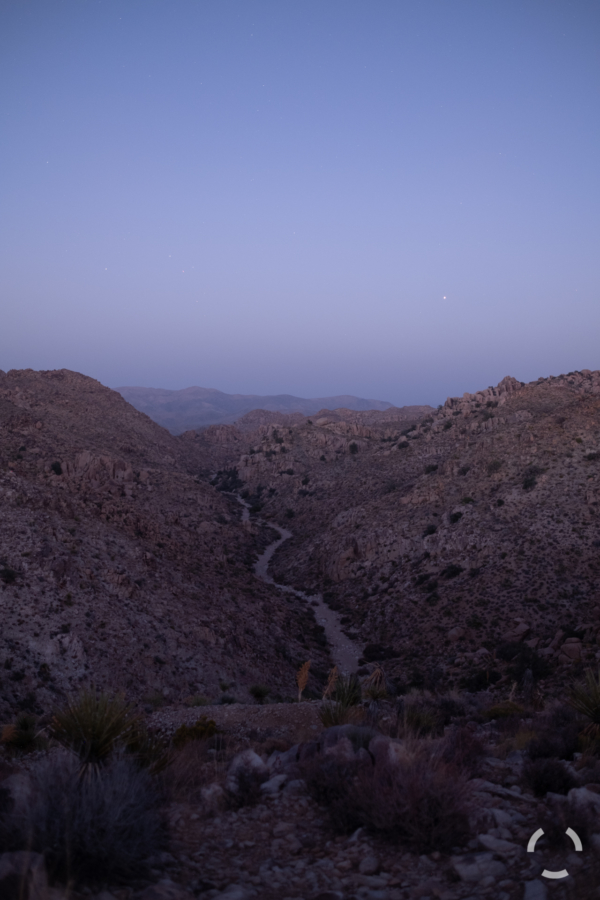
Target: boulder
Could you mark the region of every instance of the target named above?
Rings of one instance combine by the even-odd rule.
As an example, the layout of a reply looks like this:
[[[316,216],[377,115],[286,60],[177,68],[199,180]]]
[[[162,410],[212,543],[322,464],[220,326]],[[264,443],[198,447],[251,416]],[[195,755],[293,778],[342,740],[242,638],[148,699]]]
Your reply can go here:
[[[506,874],[507,869],[503,862],[495,861],[493,852],[483,852],[479,853],[452,857],[451,862],[456,872],[462,881],[471,882],[478,882],[486,878],[491,877],[498,879]]]
[[[233,794],[239,793],[241,783],[245,781],[252,780],[259,782],[263,782],[267,780],[270,774],[267,765],[255,751],[248,749],[237,754],[231,762],[227,775],[225,783],[225,790]]]

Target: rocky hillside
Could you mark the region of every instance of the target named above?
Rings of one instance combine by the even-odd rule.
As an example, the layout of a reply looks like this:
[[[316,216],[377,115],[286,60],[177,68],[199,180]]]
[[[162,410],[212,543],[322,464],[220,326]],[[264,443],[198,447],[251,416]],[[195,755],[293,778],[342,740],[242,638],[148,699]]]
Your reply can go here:
[[[193,442],[177,439],[97,381],[67,370],[40,372],[25,370],[0,375],[0,721],[8,717],[8,708],[47,710],[60,694],[86,682],[126,690],[131,697],[156,703],[163,697],[176,700],[192,694],[248,696],[247,686],[263,681],[283,697],[294,693],[296,666],[310,656],[325,671],[329,665],[311,612],[296,610],[278,591],[253,577],[251,565],[271,535],[240,519],[240,505],[197,477],[202,465]]]
[[[406,427],[386,419],[365,421],[361,412],[339,418],[331,414],[299,423],[268,424],[245,436],[236,431],[204,433],[201,441],[213,443],[214,460],[231,467],[236,454],[236,469],[256,510],[295,531],[274,557],[274,576],[304,589],[324,591],[330,604],[343,612],[347,629],[367,646],[365,659],[385,661],[386,670],[404,685],[454,684],[473,688],[510,676],[503,663],[520,643],[536,678],[594,661],[600,655],[596,636],[600,628],[600,521],[600,372],[583,371],[524,384],[508,376],[496,387],[448,400],[444,406]]]

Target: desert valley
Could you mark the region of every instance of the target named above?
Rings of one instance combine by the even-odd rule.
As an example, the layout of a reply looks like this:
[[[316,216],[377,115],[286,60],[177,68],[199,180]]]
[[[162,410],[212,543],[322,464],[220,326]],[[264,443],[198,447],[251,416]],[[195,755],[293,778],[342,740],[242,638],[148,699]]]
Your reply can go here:
[[[573,689],[600,660],[600,373],[583,370],[524,384],[508,376],[498,384],[432,407],[321,410],[312,415],[254,409],[233,422],[173,435],[98,382],[72,371],[12,371],[0,374],[0,720],[3,724],[0,765],[5,882],[34,897],[169,900],[192,897],[389,900],[480,897],[597,897],[598,738],[573,700]],[[39,772],[63,746],[82,754],[85,725],[76,739],[56,723],[84,697],[112,702],[139,724],[155,755],[145,768],[160,785],[160,829],[142,852],[103,879],[89,859],[71,872],[49,852],[24,868],[14,815],[21,816],[40,786]],[[569,853],[571,871],[564,881],[542,881],[540,862],[525,851],[536,821],[565,820],[577,817],[589,851],[580,859]],[[401,827],[398,807],[376,815],[358,789],[380,792],[394,752],[405,777],[415,782],[422,830]],[[126,728],[110,740],[111,753],[129,747]],[[416,815],[403,787],[403,817]],[[429,792],[446,799],[435,812]],[[558,838],[547,852],[566,853]]]

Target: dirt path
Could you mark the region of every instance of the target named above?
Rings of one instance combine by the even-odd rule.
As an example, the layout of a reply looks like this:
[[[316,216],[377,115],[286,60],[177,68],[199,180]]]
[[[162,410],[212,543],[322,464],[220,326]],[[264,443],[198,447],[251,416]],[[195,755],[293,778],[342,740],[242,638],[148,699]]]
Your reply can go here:
[[[268,572],[269,563],[273,555],[283,542],[293,536],[291,532],[271,522],[257,519],[258,524],[268,525],[279,533],[280,537],[267,547],[256,563],[254,569],[257,576],[267,583],[273,584],[281,590],[295,595],[305,604],[310,604],[314,609],[317,622],[324,627],[329,644],[331,657],[342,673],[347,675],[355,672],[358,667],[358,661],[362,653],[361,648],[349,639],[343,632],[338,613],[328,607],[324,602],[321,594],[308,595],[289,586],[276,583]],[[245,522],[250,518],[248,505],[241,497],[237,496],[238,501],[243,505],[243,512],[242,517]]]

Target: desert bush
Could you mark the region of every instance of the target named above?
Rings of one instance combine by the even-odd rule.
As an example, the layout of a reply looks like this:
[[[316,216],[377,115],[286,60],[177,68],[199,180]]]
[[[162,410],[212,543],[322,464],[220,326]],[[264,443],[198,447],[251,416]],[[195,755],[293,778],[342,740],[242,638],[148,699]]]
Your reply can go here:
[[[586,736],[596,739],[600,739],[600,669],[596,678],[592,669],[587,669],[585,673],[585,679],[584,683],[572,685],[569,701],[570,705],[589,720],[584,732]]]
[[[489,462],[487,467],[487,471],[488,475],[492,475],[498,472],[502,467],[503,463],[500,459],[495,459]]]
[[[33,788],[31,801],[26,810],[13,820],[13,849],[29,849],[44,854],[50,875],[64,880],[89,878],[105,882],[110,879],[136,876],[145,873],[147,858],[162,847],[165,834],[159,810],[159,797],[148,774],[136,768],[132,761],[122,756],[113,757],[105,766],[87,770],[82,777],[79,760],[74,754],[62,751],[39,763],[32,772]]]
[[[522,717],[525,713],[525,708],[519,704],[511,700],[507,700],[490,707],[483,712],[483,718],[489,721],[512,717]]]
[[[170,756],[168,765],[165,769],[162,777],[167,794],[174,799],[188,801],[192,801],[200,799],[201,788],[215,778],[215,761],[209,754],[211,741],[199,741],[191,741],[184,745],[181,750],[174,750]]]
[[[61,464],[59,461],[55,461],[51,464],[50,468],[55,474],[59,476],[62,475],[62,469]]]
[[[387,754],[380,756],[373,767],[364,766],[358,771],[351,799],[360,812],[362,823],[371,829],[413,847],[417,852],[444,851],[464,844],[470,838],[468,791],[465,776],[453,766],[432,755],[428,749],[420,748],[413,755],[408,754],[397,762],[392,762]]]
[[[435,534],[437,530],[437,528],[434,524],[430,523],[425,528],[423,533],[423,537],[426,537]]]
[[[525,782],[537,797],[543,797],[549,792],[560,794],[567,794],[572,788],[577,786],[577,779],[561,760],[550,758],[539,758],[528,761],[523,772]]]
[[[355,443],[357,442],[351,442],[349,445],[349,450],[351,454],[357,454],[359,449],[357,444]]]
[[[563,759],[572,759],[574,753],[580,751],[580,727],[575,711],[568,706],[557,704],[541,715],[536,723],[536,734],[526,747],[527,755],[531,760],[552,758]]]
[[[217,734],[219,731],[214,720],[203,716],[191,726],[183,724],[175,731],[172,742],[175,749],[181,749],[190,742],[195,741],[205,741]]]
[[[210,701],[206,696],[197,694],[196,695],[192,695],[186,698],[184,702],[186,706],[190,707],[194,707],[205,706],[210,705]]]
[[[136,729],[139,725],[141,719],[121,697],[113,697],[93,690],[84,690],[76,697],[69,698],[65,707],[54,712],[51,725],[52,736],[63,746],[75,752],[79,757],[83,765],[105,763],[115,748],[126,745],[136,738]]]
[[[19,754],[32,752],[46,745],[45,736],[38,726],[36,717],[24,712],[17,716],[15,723],[4,727],[0,737],[0,742],[10,753]]]
[[[431,474],[437,471],[438,469],[438,465],[436,464],[428,464],[424,469],[424,473],[427,474]]]
[[[463,517],[463,513],[459,511],[456,512],[452,513],[451,513],[449,517],[449,520],[451,524],[456,524]]]
[[[469,806],[466,778],[457,768],[446,763],[427,746],[408,748],[404,756],[394,759],[390,758],[388,748],[384,746],[374,759],[365,750],[351,757],[341,754],[322,754],[303,764],[303,772],[309,791],[317,802],[328,807],[333,824],[338,830],[349,831],[361,826],[407,845],[419,852],[446,850],[464,843],[470,837],[468,816]]]
[[[444,763],[455,766],[460,771],[472,777],[479,773],[481,759],[486,755],[485,747],[476,732],[465,726],[451,728],[440,742],[440,757]]]
[[[263,704],[267,698],[270,692],[270,688],[264,685],[256,684],[258,685],[253,685],[249,688],[249,692],[258,704]]]

